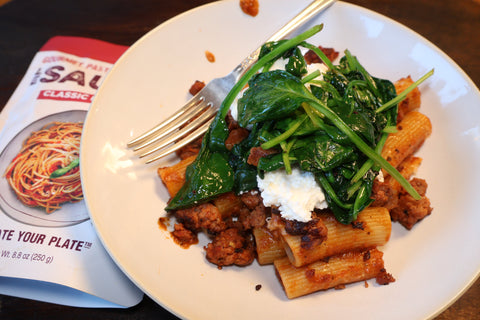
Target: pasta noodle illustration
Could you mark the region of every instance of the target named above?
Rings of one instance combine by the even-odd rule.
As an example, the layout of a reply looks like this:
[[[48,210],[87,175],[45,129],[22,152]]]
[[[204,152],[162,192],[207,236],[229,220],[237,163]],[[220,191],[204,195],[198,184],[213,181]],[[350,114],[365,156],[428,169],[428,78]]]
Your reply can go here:
[[[61,122],[55,122],[45,126],[39,130],[34,132],[24,141],[21,151],[12,161],[5,172],[5,176],[20,201],[27,206],[45,208],[47,214],[59,209],[62,203],[79,201],[83,199],[83,195],[80,178],[80,173],[78,164],[80,141],[83,123]]]

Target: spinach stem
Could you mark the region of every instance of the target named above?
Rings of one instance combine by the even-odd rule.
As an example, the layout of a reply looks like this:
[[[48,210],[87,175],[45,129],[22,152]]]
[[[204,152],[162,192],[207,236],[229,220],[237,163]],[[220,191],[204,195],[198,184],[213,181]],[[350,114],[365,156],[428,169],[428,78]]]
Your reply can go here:
[[[307,118],[308,117],[303,117],[298,120],[290,126],[291,127],[281,134],[270,140],[261,144],[261,147],[266,150],[271,148],[284,141],[294,133]]]
[[[374,164],[374,162],[370,157],[362,166],[352,178],[350,183],[355,183],[363,177],[367,172]],[[388,137],[388,134],[384,133],[380,138],[380,139],[375,148],[375,153],[380,154]]]
[[[308,103],[304,102],[303,101],[302,106],[307,115],[310,119],[313,124],[317,127],[321,129],[323,129],[325,128],[324,123],[320,116],[314,113],[314,109]]]
[[[362,181],[356,181],[353,185],[348,188],[347,193],[347,198],[350,199],[360,187],[362,185]],[[373,164],[373,161],[372,162]]]
[[[386,126],[382,131],[385,133],[396,133],[398,131],[397,127],[393,125],[388,125],[390,126]]]
[[[302,78],[302,83],[305,84],[316,78],[321,75],[320,71],[319,70],[315,70],[315,71],[309,74]]]
[[[365,197],[368,196],[367,193],[367,187],[366,183],[362,183],[357,194],[357,196],[354,202],[353,209],[353,211],[357,213],[361,210],[363,205],[365,205]],[[356,220],[356,215],[355,218]]]
[[[335,68],[333,64],[328,58],[323,51],[318,48],[318,47],[308,43],[304,42],[300,44],[302,46],[313,51],[322,61],[330,70],[335,70]]]
[[[431,76],[433,75],[434,71],[434,69],[432,69],[408,87],[393,99],[387,102],[376,110],[377,113],[383,112],[385,110],[397,104],[403,100],[409,92],[410,92],[414,89]]]
[[[281,143],[282,149],[283,150],[282,157],[285,166],[285,170],[287,174],[291,174],[292,172],[290,160],[290,151],[297,139],[293,139],[287,143],[285,141]]]

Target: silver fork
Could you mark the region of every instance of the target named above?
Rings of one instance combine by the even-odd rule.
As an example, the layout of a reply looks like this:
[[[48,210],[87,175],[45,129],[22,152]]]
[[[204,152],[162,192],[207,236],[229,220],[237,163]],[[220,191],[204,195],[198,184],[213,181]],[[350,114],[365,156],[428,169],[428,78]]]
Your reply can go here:
[[[148,163],[154,162],[179,149],[196,139],[206,132],[217,111],[227,94],[242,75],[247,70],[255,63],[258,57],[261,46],[247,57],[231,72],[225,77],[213,79],[200,91],[194,96],[181,108],[175,113],[162,122],[138,137],[129,142],[127,146],[135,151],[144,150],[139,156],[142,158],[151,155],[156,152],[161,151],[156,156],[145,162]],[[311,3],[265,42],[277,41],[283,38],[321,11],[326,9],[336,1],[334,0],[316,0]]]

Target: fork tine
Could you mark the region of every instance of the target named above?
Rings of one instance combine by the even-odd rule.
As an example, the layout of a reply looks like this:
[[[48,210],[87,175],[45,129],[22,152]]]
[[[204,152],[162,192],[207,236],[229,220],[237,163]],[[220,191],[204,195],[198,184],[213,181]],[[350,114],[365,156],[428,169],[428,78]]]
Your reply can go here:
[[[218,110],[211,107],[204,112],[187,125],[174,133],[168,136],[164,136],[164,138],[160,139],[161,143],[156,145],[156,146],[145,152],[139,156],[141,158],[149,155],[155,152],[160,150],[166,146],[178,140],[193,131],[199,127],[207,121],[210,122]]]
[[[157,132],[178,118],[183,115],[183,116],[193,108],[203,101],[203,97],[199,94],[198,94],[193,97],[181,108],[176,112],[160,123],[151,129],[134,139],[127,143],[128,148],[133,147],[143,142],[148,139],[152,136],[155,136]]]
[[[186,137],[182,139],[176,143],[165,149],[155,157],[150,159],[146,161],[146,164],[148,164],[158,160],[172,153],[188,144],[202,135],[207,131],[213,119],[211,119],[205,123],[200,127],[192,133]]]
[[[133,150],[137,151],[153,144],[165,138],[183,125],[187,124],[197,116],[202,114],[206,112],[211,106],[211,104],[207,104],[203,99],[198,101],[198,104],[177,118],[150,135],[150,136],[145,138],[141,144],[136,146]]]

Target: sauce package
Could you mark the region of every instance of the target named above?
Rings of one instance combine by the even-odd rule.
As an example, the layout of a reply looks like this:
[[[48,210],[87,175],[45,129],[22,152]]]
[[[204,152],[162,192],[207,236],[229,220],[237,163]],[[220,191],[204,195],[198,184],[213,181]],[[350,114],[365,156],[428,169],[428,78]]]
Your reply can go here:
[[[86,113],[99,86],[114,63],[123,53],[127,47],[87,38],[58,36],[50,39],[34,57],[24,77],[0,114],[0,293],[8,295],[67,305],[87,307],[131,307],[142,300],[143,294],[123,273],[109,256],[96,234],[83,199],[78,163],[81,134]]]

